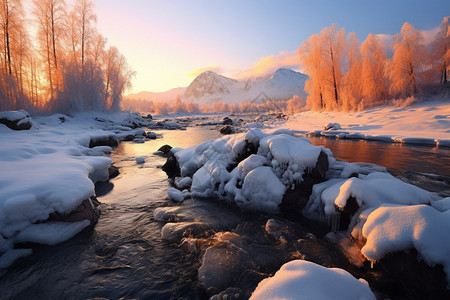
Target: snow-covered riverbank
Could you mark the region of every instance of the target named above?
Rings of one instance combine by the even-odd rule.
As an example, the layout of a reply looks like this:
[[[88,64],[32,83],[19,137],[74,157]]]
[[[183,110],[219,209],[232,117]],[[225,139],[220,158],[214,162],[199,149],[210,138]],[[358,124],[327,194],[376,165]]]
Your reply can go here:
[[[390,142],[394,142],[420,144],[446,146],[450,146],[450,100],[434,100],[414,104],[406,107],[396,107],[391,105],[376,107],[360,112],[317,112],[307,111],[290,116],[287,122],[278,126],[283,128],[287,128],[305,133],[314,132],[318,135],[337,135],[341,138],[376,140]],[[324,128],[328,123],[338,123],[342,128],[338,130],[325,131]]]
[[[5,125],[0,124],[0,208],[0,268],[6,268],[17,258],[31,253],[31,249],[16,249],[15,244],[28,242],[52,245],[65,241],[96,221],[84,219],[66,222],[66,217],[94,195],[94,183],[109,179],[110,158],[106,156],[118,142],[128,136],[144,138],[145,132],[140,128],[132,129],[130,125],[136,116],[125,113],[110,114],[84,113],[75,117],[59,114],[38,117],[31,120],[32,127],[27,130],[12,130]],[[20,112],[3,114],[10,118],[21,115]],[[26,121],[31,121],[27,116]]]

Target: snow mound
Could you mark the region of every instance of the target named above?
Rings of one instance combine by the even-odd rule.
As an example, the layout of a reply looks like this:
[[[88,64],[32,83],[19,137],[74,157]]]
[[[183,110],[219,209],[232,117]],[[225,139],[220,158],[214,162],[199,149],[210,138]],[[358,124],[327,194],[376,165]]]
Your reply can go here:
[[[185,178],[192,177],[191,194],[198,197],[215,197],[234,202],[239,206],[257,210],[276,211],[281,203],[286,190],[292,188],[303,181],[303,177],[314,169],[322,152],[326,154],[328,163],[335,163],[330,150],[320,146],[313,146],[308,139],[287,134],[281,131],[274,135],[265,133],[255,128],[245,133],[227,136],[186,149],[172,149],[180,169],[181,176]],[[182,186],[180,180],[175,183],[185,188],[189,183],[189,179],[183,179]]]
[[[354,177],[346,180],[336,180],[330,185],[326,182],[314,187],[312,196],[310,198],[310,202],[316,202],[308,204],[309,209],[308,213],[313,214],[315,209],[323,210],[326,215],[331,216],[336,214],[343,210],[346,206],[348,201],[351,197],[355,199],[358,206],[361,210],[378,207],[385,203],[406,205],[425,204],[435,200],[437,198],[431,193],[395,178],[387,173],[375,172],[365,176],[360,176],[361,178]],[[345,173],[352,171],[353,167],[349,167],[348,169],[344,169]]]
[[[448,233],[450,230],[450,210],[441,212],[430,206],[424,205],[415,205],[411,206],[383,206],[378,208],[369,215],[362,230],[362,234],[367,240],[361,252],[365,257],[372,261],[380,260],[383,256],[389,253],[415,248],[429,265],[442,264],[447,277],[447,281],[450,282],[450,237]]]
[[[362,279],[358,280],[345,270],[337,268],[327,268],[308,261],[300,260],[295,260],[285,264],[277,271],[273,277],[267,278],[260,282],[250,298],[254,300],[259,299],[376,299],[367,282]]]

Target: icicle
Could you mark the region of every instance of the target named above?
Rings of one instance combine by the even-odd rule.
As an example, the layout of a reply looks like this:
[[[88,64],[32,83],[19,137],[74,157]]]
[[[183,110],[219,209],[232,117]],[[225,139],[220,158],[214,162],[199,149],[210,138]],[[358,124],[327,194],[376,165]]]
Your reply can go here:
[[[340,213],[335,213],[331,215],[331,226],[332,232],[336,232],[339,231],[340,225]]]

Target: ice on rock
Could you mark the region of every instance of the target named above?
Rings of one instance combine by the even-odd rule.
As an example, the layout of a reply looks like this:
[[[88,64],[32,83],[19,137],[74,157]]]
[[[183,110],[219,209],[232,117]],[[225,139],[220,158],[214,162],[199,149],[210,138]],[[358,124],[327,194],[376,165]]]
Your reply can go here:
[[[375,261],[379,260],[386,254],[409,249],[414,247],[428,264],[432,265],[437,264],[442,264],[447,277],[447,281],[450,282],[450,238],[449,234],[450,228],[450,210],[441,212],[428,205],[394,206],[382,206],[370,213],[363,227],[362,232],[367,241],[361,251],[364,256],[370,260]]]
[[[367,282],[362,279],[358,280],[345,270],[338,268],[327,268],[314,263],[302,260],[295,260],[285,264],[277,271],[273,277],[267,278],[260,282],[252,294],[250,298],[254,300],[259,299],[367,299],[376,299]]]
[[[181,222],[177,223],[169,223],[165,224],[161,230],[161,238],[169,242],[180,242],[187,231],[191,232],[193,234],[198,234],[203,231],[204,231],[206,227],[203,223],[199,222]]]
[[[175,179],[175,183],[177,187],[177,188],[182,189],[186,188],[191,186],[192,182],[192,178],[188,177],[178,177]]]
[[[168,193],[169,199],[170,199],[177,202],[182,202],[184,200],[184,196],[182,192],[174,188],[170,188],[168,189]]]

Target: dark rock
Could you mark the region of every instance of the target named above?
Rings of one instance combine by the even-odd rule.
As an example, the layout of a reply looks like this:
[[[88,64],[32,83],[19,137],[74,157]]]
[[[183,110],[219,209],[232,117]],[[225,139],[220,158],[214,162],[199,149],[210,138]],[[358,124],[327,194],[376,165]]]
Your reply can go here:
[[[281,206],[285,209],[290,209],[294,207],[299,210],[303,209],[307,203],[312,192],[313,185],[324,181],[326,173],[329,167],[328,155],[322,151],[320,153],[315,168],[309,171],[307,169],[303,175],[303,181],[300,183],[295,185],[294,189],[288,189],[284,194]]]
[[[157,137],[156,133],[154,132],[147,132],[146,135],[147,138],[152,139],[156,139]]]
[[[93,228],[98,221],[100,214],[100,203],[95,196],[91,196],[90,198],[85,200],[76,208],[71,212],[66,214],[62,214],[58,212],[51,214],[48,220],[49,221],[75,222],[86,220],[86,219],[90,221],[90,224],[88,228]]]
[[[166,144],[166,145],[161,146],[157,151],[161,152],[165,155],[169,155],[170,151],[172,148],[171,146]]]
[[[98,198],[99,197],[106,195],[110,192],[111,192],[114,187],[114,185],[112,182],[108,181],[100,181],[95,183],[95,194]]]
[[[202,265],[198,271],[199,280],[207,289],[212,288],[220,291],[234,285],[242,272],[242,270],[257,269],[249,253],[238,247],[230,243],[222,243],[220,244],[214,245],[208,248],[202,258]]]
[[[122,141],[133,141],[135,139],[135,135],[131,134],[129,134],[122,138]]]
[[[226,125],[222,127],[219,131],[220,133],[225,135],[229,134],[233,134],[235,132],[234,128],[230,127],[232,126]]]
[[[347,201],[345,206],[340,212],[339,231],[345,230],[349,227],[351,220],[354,215],[358,210],[360,208],[355,198],[351,196],[347,199]]]
[[[389,295],[391,299],[450,299],[450,290],[446,288],[447,285],[446,276],[441,265],[437,265],[433,267],[429,266],[422,260],[418,260],[418,255],[417,250],[413,249],[407,252],[401,252],[390,254],[374,264],[372,269],[369,263],[362,272],[361,276],[370,282],[371,287],[385,294]]]
[[[342,254],[337,245],[332,244],[317,238],[313,234],[309,234],[303,239],[299,239],[292,244],[293,249],[295,249],[297,253],[301,253],[301,258],[321,265],[327,267],[331,267],[340,266],[348,269],[349,264],[347,258]]]
[[[233,121],[228,117],[224,117],[223,120],[222,124],[225,125],[229,125],[233,124]]]
[[[8,116],[1,114],[0,115],[0,123],[5,125],[11,129],[14,130],[27,130],[31,128],[32,126],[30,117],[28,113],[24,111],[15,111],[13,112],[5,112]],[[11,114],[15,114],[12,117]],[[13,117],[15,118],[10,118]]]
[[[149,119],[152,120],[153,118],[151,114],[147,114],[147,116],[143,116],[143,118]]]
[[[119,169],[118,167],[111,165],[108,169],[109,179],[115,178],[116,177],[120,174]]]
[[[258,150],[259,145],[253,145],[255,144],[248,142],[246,139],[246,144],[242,153],[239,153],[238,157],[236,157],[236,160],[238,163],[247,158],[252,154],[256,154]]]
[[[178,163],[178,162],[175,156],[172,152],[169,152],[166,163],[162,166],[162,170],[166,172],[166,173],[169,178],[176,178],[174,177],[180,176],[180,169]]]
[[[99,137],[91,137],[90,143],[89,144],[89,148],[92,148],[98,146],[105,146],[116,147],[119,145],[119,141],[117,137],[116,136],[111,134],[112,135],[107,135]]]

